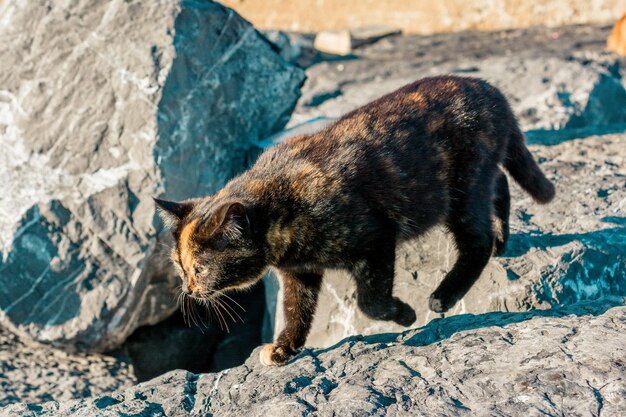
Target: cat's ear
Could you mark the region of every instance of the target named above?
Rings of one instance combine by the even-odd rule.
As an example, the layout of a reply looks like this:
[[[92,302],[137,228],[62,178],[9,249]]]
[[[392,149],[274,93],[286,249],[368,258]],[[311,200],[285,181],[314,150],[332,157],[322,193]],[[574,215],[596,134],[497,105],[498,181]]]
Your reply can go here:
[[[246,208],[241,202],[225,202],[216,208],[203,231],[204,236],[211,236],[216,233],[220,233],[230,238],[238,238],[248,233],[250,227],[250,223]]]
[[[178,223],[182,219],[190,213],[194,206],[194,201],[187,201],[177,202],[153,198],[159,210],[160,215],[167,227],[172,227]]]

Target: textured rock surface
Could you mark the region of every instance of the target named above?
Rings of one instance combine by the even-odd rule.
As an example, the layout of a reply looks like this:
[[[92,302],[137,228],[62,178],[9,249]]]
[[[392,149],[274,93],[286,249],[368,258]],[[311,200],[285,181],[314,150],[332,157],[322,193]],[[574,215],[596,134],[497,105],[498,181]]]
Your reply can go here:
[[[338,62],[322,62],[307,69],[308,80],[289,125],[294,125],[319,116],[336,117],[419,78],[445,73],[453,73],[484,78],[503,90],[510,100],[524,130],[550,130],[626,123],[626,95],[624,77],[625,59],[603,52],[610,27],[563,27],[555,30],[543,28],[493,33],[477,33],[446,34],[424,37],[413,36],[388,38],[357,50],[355,59]]]
[[[139,325],[153,323],[167,316],[175,307],[171,289],[175,284],[167,266],[158,264],[157,224],[151,197],[163,193],[174,199],[213,192],[246,166],[250,144],[281,128],[292,111],[304,74],[277,56],[265,39],[235,13],[210,1],[30,3],[16,0],[3,2],[0,35],[6,42],[0,58],[0,181],[3,186],[0,214],[0,324],[23,336],[69,349],[102,350],[118,345]]]
[[[26,345],[15,336],[0,327],[0,406],[20,402],[36,403],[54,400],[63,401],[101,395],[115,390],[128,388],[137,383],[131,366],[110,356],[94,354],[81,354],[71,355],[46,346]]]
[[[349,338],[326,350],[306,350],[283,368],[261,367],[255,354],[242,366],[218,373],[198,375],[182,371],[175,371],[130,389],[97,398],[63,403],[53,402],[36,405],[18,404],[0,410],[0,414],[15,416],[53,415],[57,416],[180,415],[261,416],[327,416],[332,415],[363,416],[465,415],[472,416],[513,415],[561,415],[622,416],[626,409],[626,309],[595,303],[558,310],[517,313],[491,313],[477,316],[465,315],[436,320],[423,328],[402,333]]]

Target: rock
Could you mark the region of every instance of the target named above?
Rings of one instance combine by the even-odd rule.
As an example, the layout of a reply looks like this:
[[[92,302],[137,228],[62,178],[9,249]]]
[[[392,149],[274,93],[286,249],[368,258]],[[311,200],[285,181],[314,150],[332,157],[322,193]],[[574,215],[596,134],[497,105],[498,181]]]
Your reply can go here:
[[[136,384],[132,366],[125,362],[110,356],[94,354],[78,354],[72,355],[46,346],[25,344],[14,335],[0,327],[0,407],[18,402],[39,403],[53,400],[64,401],[102,395],[116,390],[128,388]]]
[[[4,2],[0,34],[9,41],[3,50],[0,70],[0,179],[5,190],[0,203],[0,324],[21,336],[70,350],[101,351],[116,347],[138,326],[155,323],[171,314],[176,304],[171,291],[177,283],[165,251],[152,197],[162,194],[174,199],[212,193],[246,166],[252,144],[280,129],[288,119],[304,78],[301,71],[279,58],[268,43],[242,17],[214,2],[129,3],[117,0],[105,3],[42,4],[13,1]]]
[[[145,381],[175,369],[182,369],[197,373],[202,372],[213,372],[241,365],[255,348],[261,344],[261,332],[264,308],[263,285],[257,285],[251,291],[234,295],[230,303],[240,317],[231,318],[227,315],[228,329],[219,327],[215,316],[211,317],[200,307],[196,307],[192,321],[179,312],[156,325],[140,327],[126,340],[120,348],[106,354],[71,354],[43,345],[27,344],[0,327],[0,407],[18,402],[39,403],[49,401],[63,401],[103,395],[133,386],[139,381]],[[245,311],[236,307],[235,302],[246,307]]]
[[[626,307],[597,302],[560,309],[519,313],[492,313],[481,315],[462,315],[433,321],[423,328],[400,333],[348,338],[330,348],[322,350],[307,349],[283,367],[267,368],[259,364],[256,351],[244,365],[217,373],[198,375],[182,371],[174,371],[148,382],[101,397],[76,401],[52,402],[36,405],[19,404],[0,409],[0,414],[15,416],[34,416],[38,415],[73,416],[161,415],[282,416],[373,415],[377,416],[504,415],[593,415],[620,416],[626,408],[626,361]]]
[[[607,40],[607,49],[610,51],[622,56],[626,56],[626,14],[624,14],[615,24]]]
[[[308,80],[303,89],[303,94],[288,126],[293,126],[317,117],[337,117],[421,77],[450,73],[485,78],[503,91],[510,100],[524,130],[556,130],[564,128],[600,127],[612,124],[626,124],[626,91],[623,84],[625,78],[620,69],[626,66],[614,56],[604,54],[602,45],[608,30],[595,27],[560,28],[561,38],[552,39],[550,30],[540,28],[487,34],[483,33],[448,34],[425,37],[410,36],[385,38],[374,44],[364,46],[358,50],[358,59],[320,63],[307,69]]]
[[[325,53],[340,55],[346,55],[350,54],[352,50],[350,32],[346,29],[333,31],[323,31],[316,34],[314,45],[315,49]]]

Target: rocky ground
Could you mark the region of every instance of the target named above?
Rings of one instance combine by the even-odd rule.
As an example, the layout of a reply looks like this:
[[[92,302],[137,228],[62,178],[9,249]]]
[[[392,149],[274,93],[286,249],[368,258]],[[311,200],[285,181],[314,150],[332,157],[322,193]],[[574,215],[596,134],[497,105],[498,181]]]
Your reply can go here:
[[[180,327],[142,328],[115,355],[132,359],[126,362],[109,355],[72,355],[23,342],[5,331],[1,332],[0,405],[23,402],[0,410],[0,415],[185,415],[190,413],[228,415],[417,415],[622,415],[626,412],[625,353],[626,309],[620,306],[626,293],[626,170],[626,118],[625,61],[603,52],[608,28],[583,26],[554,29],[535,28],[494,33],[464,33],[417,37],[393,37],[356,50],[353,57],[329,61],[317,55],[308,58],[307,81],[289,125],[294,126],[315,117],[336,117],[355,107],[422,76],[446,72],[485,77],[507,92],[544,171],[556,182],[559,197],[552,206],[538,207],[514,186],[513,234],[505,257],[493,260],[477,285],[453,313],[459,315],[438,320],[427,312],[424,301],[455,255],[444,233],[438,231],[399,250],[397,294],[418,309],[422,328],[401,334],[353,335],[401,330],[363,318],[353,305],[354,291],[340,275],[329,275],[309,346],[332,346],[321,350],[307,350],[283,369],[261,368],[255,352],[243,366],[216,373],[172,372],[129,389],[138,376],[141,380],[175,367],[183,367],[197,372],[220,368],[208,361],[204,369],[193,368],[195,355],[207,355],[209,351],[232,351],[239,347],[237,339],[209,340],[182,332]],[[276,288],[267,287],[270,329],[265,338],[271,338],[280,310],[276,311]],[[173,340],[194,347],[178,351],[184,358],[172,358],[162,349]],[[512,311],[555,307],[546,311],[463,315],[497,310]],[[257,319],[254,336],[258,341],[262,306],[250,313]]]
[[[40,345],[26,344],[8,331],[0,327],[0,406],[19,402],[38,403],[54,400],[61,401],[100,395],[116,390],[130,387],[137,383],[132,365],[109,356],[84,354],[72,355],[56,349]]]
[[[433,416],[452,415],[485,416],[525,415],[532,416],[584,415],[593,416],[622,416],[626,410],[626,308],[593,302],[561,309],[520,313],[493,313],[475,316],[463,315],[433,321],[422,328],[398,334],[389,333],[363,337],[351,337],[325,350],[306,350],[282,368],[262,367],[255,353],[244,365],[217,373],[196,375],[182,370],[172,372],[132,388],[85,400],[35,405],[20,404],[0,410],[7,415],[24,416],[38,415],[73,416],[165,415],[282,416]]]
[[[626,58],[620,58],[605,51],[606,40],[611,28],[592,26],[572,26],[560,28],[546,28],[538,27],[522,30],[510,30],[493,33],[469,32],[422,36],[398,36],[386,38],[355,50],[354,55],[332,61],[318,62],[307,69],[307,81],[303,87],[301,97],[289,123],[290,127],[316,117],[337,117],[386,93],[422,77],[447,73],[485,78],[504,91],[511,103],[525,131],[606,126],[613,123],[622,124],[626,122],[626,95],[624,91],[626,66]]]

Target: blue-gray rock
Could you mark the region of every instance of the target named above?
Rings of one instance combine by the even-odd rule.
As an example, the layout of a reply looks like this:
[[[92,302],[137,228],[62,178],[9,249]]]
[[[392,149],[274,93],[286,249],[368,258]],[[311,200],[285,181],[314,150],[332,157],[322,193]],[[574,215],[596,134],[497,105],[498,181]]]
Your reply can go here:
[[[180,198],[212,193],[247,165],[252,144],[280,129],[286,123],[299,95],[304,73],[279,57],[265,38],[234,12],[212,1],[31,3],[4,1],[0,35],[5,41],[0,57],[0,182],[3,188],[0,200],[0,324],[21,336],[70,350],[102,351],[119,345],[137,326],[159,322],[176,307],[172,288],[178,283],[168,267],[152,196]]]
[[[0,416],[118,416],[122,415],[197,416],[401,416],[587,415],[622,416],[626,408],[626,307],[597,302],[546,311],[456,316],[433,321],[423,328],[397,333],[351,337],[327,349],[319,350],[307,349],[283,367],[265,368],[257,360],[258,349],[244,365],[217,373],[199,375],[183,371],[174,371],[132,388],[85,400],[36,404],[17,404],[0,409]]]

